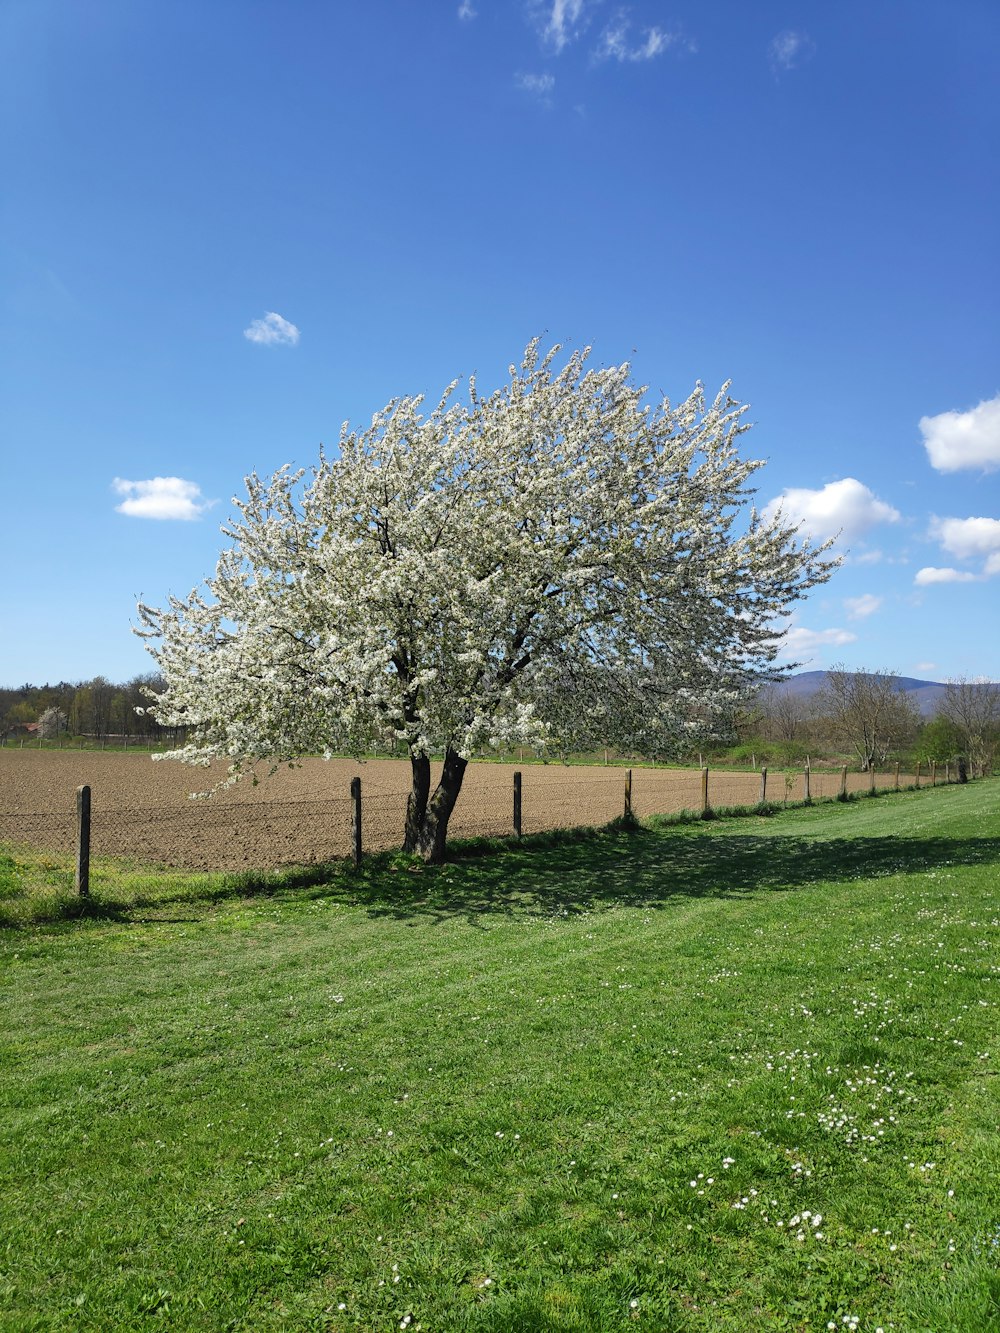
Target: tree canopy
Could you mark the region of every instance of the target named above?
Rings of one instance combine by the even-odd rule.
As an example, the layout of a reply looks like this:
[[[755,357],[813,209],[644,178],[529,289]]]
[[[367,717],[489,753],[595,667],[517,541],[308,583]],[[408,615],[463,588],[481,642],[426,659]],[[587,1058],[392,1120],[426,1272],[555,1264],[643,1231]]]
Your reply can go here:
[[[919,714],[915,704],[905,691],[897,673],[884,669],[849,671],[839,663],[828,671],[826,688],[820,692],[820,698],[835,731],[841,739],[855,749],[861,768],[866,771],[885,761],[890,750],[911,739],[917,730]]]
[[[230,541],[206,587],[159,609],[140,604],[139,616],[166,686],[151,705],[160,724],[188,727],[189,743],[173,755],[194,764],[225,757],[234,779],[262,760],[275,764],[315,751],[361,751],[377,736],[405,744],[413,779],[403,846],[439,860],[468,757],[483,747],[646,743],[654,753],[675,752],[732,710],[773,666],[778,644],[777,617],[833,569],[824,548],[801,544],[779,516],[763,522],[752,508],[752,479],[763,463],[738,456],[746,409],[722,391],[708,402],[700,385],[680,404],[646,402],[646,387],[632,384],[628,364],[592,370],[587,349],[573,352],[559,369],[559,347],[542,356],[536,340],[500,390],[483,396],[473,378],[462,402],[453,383],[428,414],[420,397],[394,399],[361,431],[344,426],[335,456],[324,455],[309,472],[282,469],[267,481],[253,474],[224,534]],[[430,756],[444,753],[442,777],[432,793]]]
[[[948,682],[939,710],[941,718],[954,728],[960,745],[972,766],[973,772],[983,776],[991,770],[996,752],[1000,744],[1000,685],[959,677]]]

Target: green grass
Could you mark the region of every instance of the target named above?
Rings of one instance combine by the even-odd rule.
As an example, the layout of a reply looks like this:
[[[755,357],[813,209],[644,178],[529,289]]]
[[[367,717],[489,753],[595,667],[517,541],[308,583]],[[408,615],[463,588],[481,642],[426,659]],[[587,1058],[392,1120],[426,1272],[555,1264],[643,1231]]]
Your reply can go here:
[[[747,818],[564,839],[426,870],[385,861],[312,887],[216,885],[207,898],[176,885],[156,902],[0,934],[3,1029],[0,1052],[0,1329],[397,1329],[458,1330],[720,1330],[845,1328],[976,1333],[1000,1326],[1000,1148],[996,993],[1000,970],[1000,783],[990,782]]]
[[[131,920],[139,910],[185,904],[205,908],[216,902],[310,887],[345,875],[347,866],[312,865],[268,872],[193,872],[170,867],[157,867],[118,858],[102,857],[90,861],[89,898],[83,901],[75,889],[74,857],[69,853],[50,852],[0,844],[0,928],[24,928],[65,921]],[[383,857],[375,864],[384,864],[388,859]]]

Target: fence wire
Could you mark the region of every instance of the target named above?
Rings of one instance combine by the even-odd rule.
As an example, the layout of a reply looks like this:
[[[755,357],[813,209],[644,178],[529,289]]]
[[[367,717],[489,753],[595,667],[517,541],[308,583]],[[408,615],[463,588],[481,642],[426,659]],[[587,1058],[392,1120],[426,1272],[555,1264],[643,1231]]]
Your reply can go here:
[[[348,792],[319,799],[267,800],[210,799],[160,807],[102,808],[100,787],[94,787],[89,847],[96,885],[113,896],[117,885],[153,882],[167,872],[268,872],[342,860],[353,855],[355,803]],[[844,793],[900,789],[952,780],[956,774],[904,774],[895,769],[874,774],[822,769],[773,773],[641,768],[633,769],[554,766],[525,767],[521,773],[520,832],[525,835],[566,828],[603,826],[630,810],[637,818],[709,809],[752,809],[764,801],[770,805],[834,799]],[[16,895],[18,883],[46,879],[65,888],[72,882],[79,827],[74,809],[25,810],[25,792],[0,790],[0,821],[0,897]],[[449,838],[510,837],[515,834],[514,767],[483,764],[471,765],[449,825]],[[365,791],[362,778],[361,845],[366,854],[401,847],[407,805],[406,770],[399,768],[400,789]]]

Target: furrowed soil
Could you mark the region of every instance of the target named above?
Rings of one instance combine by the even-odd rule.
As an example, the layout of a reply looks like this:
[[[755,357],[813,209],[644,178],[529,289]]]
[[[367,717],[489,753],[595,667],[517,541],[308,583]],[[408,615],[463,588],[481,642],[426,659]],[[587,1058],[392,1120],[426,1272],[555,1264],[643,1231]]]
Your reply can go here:
[[[363,790],[363,842],[368,851],[400,845],[410,776],[408,760],[307,759],[262,778],[256,787],[249,779],[199,800],[190,796],[225,780],[225,764],[201,769],[139,753],[0,749],[0,842],[66,853],[74,848],[76,788],[88,784],[92,794],[92,855],[123,857],[139,862],[201,870],[265,869],[332,860],[349,855],[351,846],[351,779],[360,776]],[[453,838],[511,834],[513,774],[520,766],[523,775],[522,832],[528,833],[566,827],[603,825],[624,812],[626,769],[613,766],[524,765],[472,762],[449,828]],[[638,816],[700,808],[703,797],[699,770],[635,768],[632,780],[632,807]],[[751,805],[761,798],[759,773],[711,773],[710,800],[714,806]],[[769,776],[768,800],[801,800],[804,794],[802,774]],[[839,773],[812,774],[812,797],[836,795]],[[851,790],[868,787],[865,774],[848,778]]]

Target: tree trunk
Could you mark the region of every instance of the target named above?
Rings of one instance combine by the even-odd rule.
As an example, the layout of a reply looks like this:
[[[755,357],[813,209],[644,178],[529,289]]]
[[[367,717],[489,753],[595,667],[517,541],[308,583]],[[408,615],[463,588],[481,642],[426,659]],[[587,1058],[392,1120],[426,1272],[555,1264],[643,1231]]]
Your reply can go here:
[[[442,774],[434,793],[430,795],[430,762],[426,755],[411,755],[413,786],[408,799],[404,851],[415,853],[431,864],[440,864],[444,860],[448,823],[459,795],[468,761],[450,747],[446,750]]]
[[[408,797],[403,850],[407,852],[413,852],[417,849],[419,834],[425,820],[430,792],[430,783],[431,777],[429,757],[425,754],[410,753],[412,780],[411,791]]]

